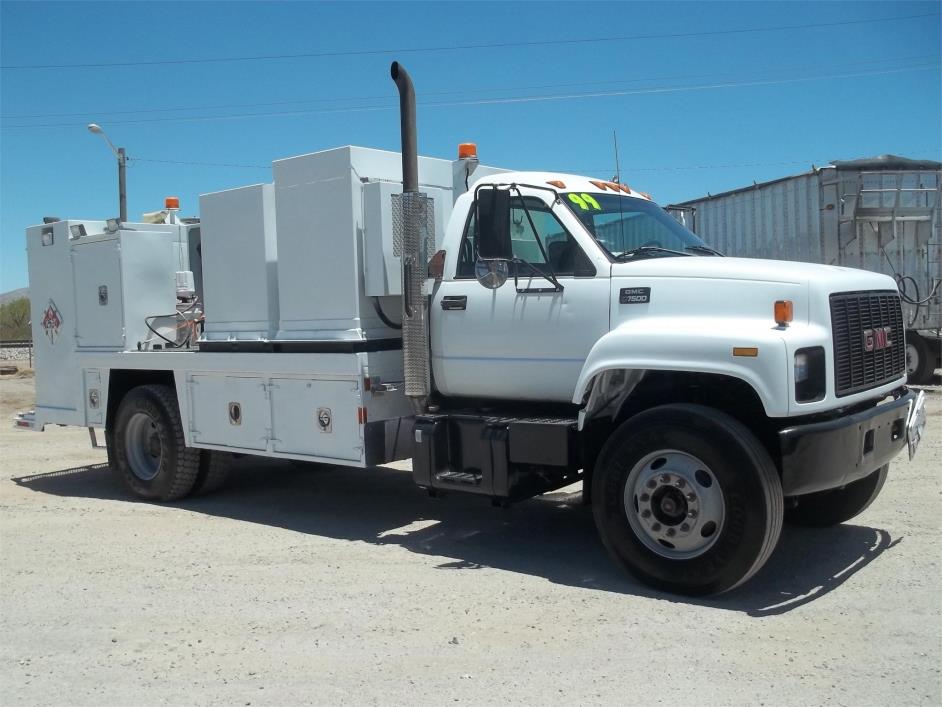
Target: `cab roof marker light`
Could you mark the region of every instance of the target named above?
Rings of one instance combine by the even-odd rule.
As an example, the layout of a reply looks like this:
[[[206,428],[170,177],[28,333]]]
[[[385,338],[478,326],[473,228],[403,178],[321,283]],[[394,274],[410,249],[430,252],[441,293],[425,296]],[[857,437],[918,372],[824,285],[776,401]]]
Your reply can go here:
[[[546,182],[548,184],[552,186],[556,187],[560,189],[565,189],[566,187],[565,183],[560,180],[551,180]]]
[[[589,180],[592,185],[603,191],[604,191],[611,187],[608,183],[596,180]]]

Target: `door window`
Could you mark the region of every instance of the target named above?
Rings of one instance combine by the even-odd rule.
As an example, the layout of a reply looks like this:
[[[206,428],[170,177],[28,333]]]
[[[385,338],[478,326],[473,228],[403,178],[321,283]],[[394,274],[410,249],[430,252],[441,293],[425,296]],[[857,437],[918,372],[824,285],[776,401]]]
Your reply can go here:
[[[526,210],[519,196],[511,200],[510,227],[512,250],[515,259],[528,263],[543,272],[552,272],[557,276],[595,276],[595,268],[578,244],[544,202],[534,197],[525,197]],[[477,257],[475,242],[477,233],[474,213],[476,209],[472,206],[471,214],[466,227],[460,251],[456,277],[461,278],[473,278],[475,261]],[[517,275],[524,276],[533,273],[531,268],[512,263],[511,268],[517,267]]]

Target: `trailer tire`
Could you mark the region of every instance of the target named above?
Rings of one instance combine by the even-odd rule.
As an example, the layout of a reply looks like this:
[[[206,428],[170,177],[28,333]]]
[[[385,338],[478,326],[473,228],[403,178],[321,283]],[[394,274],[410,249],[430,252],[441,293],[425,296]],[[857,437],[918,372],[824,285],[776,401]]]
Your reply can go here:
[[[915,331],[909,331],[906,336],[906,366],[908,382],[919,385],[930,384],[934,376],[937,358],[928,341]]]
[[[200,459],[199,472],[192,491],[194,495],[204,495],[218,490],[225,482],[228,476],[233,457],[230,453],[205,449],[200,451]]]
[[[200,450],[186,446],[178,404],[173,388],[165,385],[150,384],[134,388],[123,398],[115,415],[114,430],[109,439],[109,460],[129,488],[139,497],[150,500],[165,501],[177,500],[189,494],[193,488],[200,470]]]
[[[819,527],[828,527],[846,522],[866,510],[878,496],[884,486],[888,473],[888,463],[869,475],[842,488],[829,490],[797,497],[797,505],[785,511],[785,519],[787,523],[800,526]]]
[[[594,517],[602,542],[616,561],[639,579],[660,589],[687,595],[717,594],[734,588],[749,580],[765,563],[777,544],[783,521],[783,494],[777,470],[766,449],[747,427],[725,413],[701,405],[673,404],[657,407],[634,416],[617,428],[600,452],[592,488]]]

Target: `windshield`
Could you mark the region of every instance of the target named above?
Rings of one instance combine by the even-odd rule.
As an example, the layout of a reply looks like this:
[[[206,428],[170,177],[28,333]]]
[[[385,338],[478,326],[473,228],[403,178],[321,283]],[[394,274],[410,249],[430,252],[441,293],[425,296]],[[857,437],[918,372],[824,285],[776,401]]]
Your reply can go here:
[[[675,254],[696,254],[700,248],[705,248],[704,242],[653,202],[633,197],[610,194],[569,192],[562,195],[565,202],[612,258],[617,258],[631,252],[646,248],[656,255],[670,255],[670,251],[679,251]]]

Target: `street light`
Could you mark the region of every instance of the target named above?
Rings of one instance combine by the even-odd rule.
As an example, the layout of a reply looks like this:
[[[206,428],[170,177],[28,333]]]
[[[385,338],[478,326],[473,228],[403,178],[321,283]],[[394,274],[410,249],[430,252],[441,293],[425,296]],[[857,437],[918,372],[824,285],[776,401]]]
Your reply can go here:
[[[117,158],[118,164],[119,204],[120,215],[119,220],[123,223],[127,221],[126,171],[127,158],[125,148],[121,147],[115,147],[104,131],[98,124],[90,123],[87,127],[90,133],[101,135]]]

